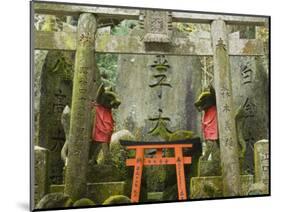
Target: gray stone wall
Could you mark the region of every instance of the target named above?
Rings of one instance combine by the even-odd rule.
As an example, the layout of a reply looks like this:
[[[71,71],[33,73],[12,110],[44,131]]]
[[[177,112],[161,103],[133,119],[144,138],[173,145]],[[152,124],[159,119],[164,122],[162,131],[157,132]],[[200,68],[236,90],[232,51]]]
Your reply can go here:
[[[167,128],[172,131],[179,130],[191,130],[198,134],[200,133],[200,115],[196,110],[194,106],[194,101],[197,95],[201,90],[201,70],[200,61],[197,56],[184,56],[180,57],[176,56],[165,56],[170,66],[164,74],[168,77],[162,82],[171,84],[171,87],[167,86],[158,86],[152,87],[148,86],[155,83],[159,80],[154,77],[155,74],[161,74],[149,66],[153,64],[156,57],[155,55],[129,55],[123,54],[119,56],[118,65],[118,72],[116,90],[122,102],[116,114],[118,119],[116,121],[118,130],[127,129],[135,135],[137,140],[156,140],[147,133],[155,127],[156,122],[148,120],[151,118],[155,118],[159,116],[159,108],[163,109],[162,116],[170,118],[170,122],[167,122]]]

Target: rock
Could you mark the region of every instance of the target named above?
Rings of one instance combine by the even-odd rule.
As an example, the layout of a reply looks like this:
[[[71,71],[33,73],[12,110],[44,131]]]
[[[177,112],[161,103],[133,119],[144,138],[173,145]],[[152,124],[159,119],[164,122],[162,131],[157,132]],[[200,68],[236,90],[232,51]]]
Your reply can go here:
[[[49,192],[49,181],[48,177],[49,155],[49,150],[38,146],[35,146],[34,148],[35,160],[34,164],[35,184],[35,193],[34,198],[35,204],[45,195]]]
[[[222,188],[222,178],[219,176],[213,176],[209,177],[194,177],[191,179],[190,192],[190,198],[193,199],[215,198],[219,197],[223,197]]]
[[[240,182],[241,180],[240,189],[240,194],[238,195],[243,196],[244,196],[248,195],[248,191],[251,186],[254,182],[254,176],[252,175],[240,175]]]
[[[38,209],[55,209],[71,207],[73,203],[69,196],[66,195],[62,193],[51,193],[46,195],[38,202],[38,203],[35,208]]]
[[[125,193],[125,182],[123,181],[119,181],[121,182],[112,182],[94,183],[88,183],[87,188],[87,193],[86,197],[92,200],[97,204],[102,204],[108,197],[117,195],[117,196],[126,194]]]
[[[220,161],[212,161],[214,160],[209,161],[199,160],[198,171],[198,176],[220,176],[221,174],[221,166]]]
[[[206,177],[195,177],[191,178],[190,189],[190,198],[193,199],[202,199],[211,198],[228,197],[224,195],[223,194],[223,186],[222,177],[220,176],[210,176]],[[241,185],[239,193],[239,195],[244,196],[246,196],[250,187],[253,183],[253,175],[240,175],[240,181]]]
[[[83,198],[78,200],[73,204],[73,207],[90,206],[92,206],[96,204],[91,200],[87,198]]]
[[[98,204],[102,204],[109,196],[118,195],[127,195],[125,192],[126,186],[127,186],[125,182],[124,181],[121,181],[117,182],[109,182],[91,183],[87,183],[87,192],[85,196],[84,197],[89,199],[93,201],[94,203]],[[64,184],[60,184],[62,185],[51,185],[50,190],[50,192],[55,193],[63,193],[64,189]]]
[[[259,183],[261,182],[265,184],[267,187],[269,184],[269,144],[268,140],[261,140],[257,142],[256,142],[254,146],[255,166],[255,183]]]
[[[129,131],[124,129],[112,134],[110,145],[110,150],[112,158],[112,163],[113,161],[114,166],[116,166],[120,173],[123,178],[123,179],[127,178],[128,173],[127,172],[126,161],[128,152],[124,147],[120,145],[120,140],[126,140],[135,141],[136,139],[134,135],[130,132]]]
[[[131,201],[128,197],[121,195],[115,195],[110,197],[104,201],[103,205],[111,205],[122,204],[126,204],[131,203]]]
[[[269,194],[268,187],[264,184],[265,183],[260,182],[252,184],[247,193],[247,195],[258,195]]]
[[[104,164],[90,164],[88,165],[87,182],[93,183],[108,182],[115,182],[125,180],[124,176],[122,176],[120,171],[116,166]]]

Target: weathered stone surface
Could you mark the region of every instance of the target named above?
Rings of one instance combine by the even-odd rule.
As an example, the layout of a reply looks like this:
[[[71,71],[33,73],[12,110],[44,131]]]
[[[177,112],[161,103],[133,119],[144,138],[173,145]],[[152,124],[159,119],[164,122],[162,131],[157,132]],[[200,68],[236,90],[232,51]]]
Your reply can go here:
[[[80,199],[75,202],[74,201],[73,207],[77,207],[90,206],[94,206],[95,204],[93,201],[87,198],[83,198],[81,199]]]
[[[64,184],[57,185],[53,184],[54,185],[50,185],[50,193],[63,193],[64,189]]]
[[[253,55],[263,55],[264,53],[263,41],[256,39],[239,39],[239,32],[235,32],[228,35],[229,41],[229,51],[230,55]]]
[[[198,176],[220,176],[221,174],[221,166],[220,161],[215,161],[211,160],[209,161],[199,160],[198,169]]]
[[[162,92],[159,87],[151,88],[150,85],[158,81],[154,76],[158,72],[150,68],[150,65],[154,64],[155,56],[129,55],[120,55],[118,62],[118,72],[116,89],[119,94],[122,103],[117,112],[117,129],[128,129],[132,134],[136,136],[136,140],[157,140],[147,133],[157,124],[149,120],[149,118],[154,118],[159,116],[159,108],[163,109],[163,116],[168,117],[171,119],[167,127],[172,131],[183,129],[184,130],[190,130],[196,133],[200,132],[199,128],[200,118],[193,104],[195,97],[200,90],[200,79],[201,75],[200,68],[200,62],[198,57],[185,57],[165,56],[170,66],[166,73],[167,79],[163,82],[168,83],[173,87],[163,86]],[[161,100],[159,97],[161,94]]]
[[[114,195],[116,196],[112,196],[105,200],[103,204],[104,205],[109,205],[113,204],[111,205],[126,204],[131,203],[131,200],[127,197],[123,195]]]
[[[218,176],[211,176],[209,177],[195,177],[191,178],[190,195],[189,197],[192,199],[209,198],[223,197],[222,184],[222,177]]]
[[[256,183],[252,184],[248,190],[247,196],[248,195],[264,195],[269,194],[269,190],[268,186],[261,182]]]
[[[38,145],[39,143],[39,134],[38,136],[39,130],[40,107],[41,89],[41,81],[42,81],[41,77],[45,61],[48,51],[40,50],[35,50],[34,53],[34,66],[33,81],[34,107],[33,105],[34,117],[34,145]]]
[[[231,78],[234,83],[232,83],[234,106],[236,110],[240,110],[239,119],[237,125],[239,143],[244,142],[246,147],[245,152],[245,156],[242,162],[242,167],[241,168],[244,173],[254,174],[254,153],[253,151],[255,142],[262,139],[268,138],[268,134],[269,118],[268,113],[269,109],[268,82],[268,75],[266,69],[263,64],[263,59],[260,57],[245,57],[238,56],[234,57],[230,57]]]
[[[126,160],[128,157],[128,152],[124,147],[120,145],[120,140],[128,140],[132,141],[136,140],[135,136],[130,132],[127,130],[121,130],[117,132],[112,134],[110,145],[110,151],[112,156],[112,160],[113,164],[118,170],[122,179],[124,180],[129,177],[128,174],[128,168],[126,165]]]
[[[38,145],[50,150],[50,169],[49,174],[50,182],[56,184],[62,183],[62,172],[64,164],[60,156],[61,149],[65,141],[65,137],[62,125],[60,120],[61,114],[65,106],[66,105],[71,103],[72,87],[73,61],[72,63],[73,54],[69,53],[63,53],[55,51],[51,51],[47,54],[40,77],[41,78],[40,95],[40,100],[38,122],[38,128],[36,129],[38,132]]]
[[[97,22],[95,16],[92,14],[81,14],[78,21],[77,48],[75,62],[75,70],[73,82],[73,91],[71,109],[70,132],[68,150],[68,163],[66,171],[65,184],[65,188],[64,192],[70,196],[75,201],[84,196],[86,192],[86,180],[89,149],[89,143],[91,140],[91,127],[92,117],[88,114],[91,114],[91,108],[90,104],[92,100],[91,94],[97,92],[93,89],[95,84],[94,80],[96,69],[94,50],[95,35],[97,27]]]
[[[268,140],[261,140],[257,142],[256,142],[254,146],[255,167],[255,183],[264,183],[268,190],[269,190],[268,186],[269,186],[269,148]]]
[[[167,11],[151,10],[144,10],[142,15],[140,16],[144,26],[145,34],[143,39],[145,43],[149,45],[152,43],[162,44],[165,43],[169,43],[171,40],[171,25],[172,19],[171,15],[172,14]]]
[[[251,186],[253,185],[254,181],[254,176],[252,175],[240,175],[241,186],[240,189],[240,195],[243,196],[247,196],[248,194],[248,192]]]
[[[35,208],[38,209],[57,209],[62,208],[71,207],[73,203],[69,196],[66,195],[62,193],[52,193],[45,195],[38,203]]]
[[[109,182],[91,183],[87,183],[87,191],[83,197],[91,199],[94,203],[98,204],[102,204],[105,200],[111,196],[116,195],[122,195],[130,196],[130,192],[129,195],[125,192],[126,187],[126,183],[123,181],[118,181],[114,182]],[[58,192],[63,192],[64,190],[65,185],[51,185],[50,190],[51,193]]]
[[[34,200],[35,204],[46,194],[49,192],[49,177],[48,173],[49,167],[49,150],[38,146],[35,146],[34,149],[35,159],[34,163],[35,183],[35,191]]]
[[[112,165],[101,164],[97,164],[95,165],[89,164],[87,174],[87,182],[95,183],[106,182],[113,182],[118,181],[125,180],[123,176],[121,175],[120,170],[116,167]]]
[[[211,43],[210,39],[200,39],[192,37],[188,38],[178,37],[172,37],[169,45],[157,45],[154,43],[149,47],[143,43],[141,36],[117,36],[106,34],[97,36],[97,41],[95,45],[95,51],[99,53],[121,53],[144,54],[159,54],[187,56],[189,55],[210,56],[214,54],[211,48]],[[77,47],[76,38],[76,32],[52,32],[36,31],[35,36],[35,49],[42,50],[58,50],[75,51]],[[264,52],[262,41],[250,39],[239,39],[236,37],[230,37],[229,44],[230,50],[229,54],[235,56],[246,56],[251,55],[262,56]]]
[[[207,177],[194,177],[191,179],[190,196],[191,199],[198,199],[213,198],[224,197],[223,190],[223,178],[220,176],[209,176]],[[250,187],[253,183],[253,175],[240,175],[241,181],[241,185],[240,190],[239,192],[241,196],[245,196],[248,195],[248,191]]]
[[[90,183],[88,184],[87,193],[87,197],[91,199],[97,204],[102,204],[105,200],[111,196],[116,195],[124,195],[125,182],[107,182],[105,183]]]
[[[218,118],[219,135],[221,156],[221,162],[223,182],[223,192],[224,196],[238,196],[240,189],[240,173],[239,164],[238,145],[235,124],[235,115],[233,102],[232,87],[232,83],[229,60],[228,49],[226,26],[225,22],[221,20],[216,20],[211,23],[212,40],[214,52],[214,85],[216,92],[216,102]]]
[[[99,15],[99,17],[105,17],[114,16],[114,18],[136,20],[138,19],[140,14],[140,10],[136,9],[118,8],[98,7],[92,6],[68,5],[55,3],[57,4],[38,2],[33,3],[35,12],[43,14],[52,14],[67,15],[76,16],[84,12],[94,13]],[[201,23],[209,23],[213,20],[221,19],[226,21],[230,24],[241,24],[241,21],[243,24],[256,25],[264,25],[268,22],[268,18],[264,17],[240,16],[227,15],[217,14],[207,14],[180,12],[172,12],[173,21],[176,22]]]

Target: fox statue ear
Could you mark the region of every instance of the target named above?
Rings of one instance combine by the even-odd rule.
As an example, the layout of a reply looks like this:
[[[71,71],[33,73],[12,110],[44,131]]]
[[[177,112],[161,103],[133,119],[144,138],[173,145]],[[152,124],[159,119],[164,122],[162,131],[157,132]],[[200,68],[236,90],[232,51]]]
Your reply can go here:
[[[113,90],[112,86],[111,86],[107,88],[108,91],[113,92]]]
[[[210,93],[214,96],[216,96],[215,90],[213,86],[211,84],[210,87]]]
[[[101,95],[105,92],[105,87],[103,83],[102,82],[98,89],[96,97],[96,101],[99,102],[100,102]]]

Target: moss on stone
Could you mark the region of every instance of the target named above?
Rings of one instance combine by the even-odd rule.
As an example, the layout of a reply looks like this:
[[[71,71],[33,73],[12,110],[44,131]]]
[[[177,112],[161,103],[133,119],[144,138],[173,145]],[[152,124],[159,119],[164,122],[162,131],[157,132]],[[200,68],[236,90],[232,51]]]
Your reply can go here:
[[[223,194],[223,180],[221,176],[210,176],[206,177],[195,177],[191,178],[190,191],[190,198],[193,199],[218,198],[216,197],[225,197],[227,196]],[[239,195],[244,196],[248,195],[250,188],[253,183],[253,175],[240,175],[240,180],[241,184],[239,192]]]
[[[104,201],[103,205],[121,204],[124,204],[131,203],[131,201],[127,196],[121,195],[115,195],[110,197]]]
[[[94,183],[88,183],[87,191],[87,195],[84,197],[86,197],[92,200],[97,204],[102,204],[108,197],[116,195],[124,195],[125,191],[124,192],[125,187],[125,183],[122,181],[120,182],[112,182]]]
[[[50,193],[46,195],[38,202],[38,203],[35,208],[38,209],[51,209],[62,208],[71,207],[73,203],[71,199],[68,195],[66,195],[63,193]]]
[[[183,140],[192,138],[194,137],[194,133],[192,131],[184,130],[178,130],[174,132],[169,135],[169,141],[179,140]]]
[[[46,15],[45,20],[45,22],[43,26],[42,27],[42,31],[49,31],[47,32],[53,31],[57,31],[57,28],[56,17],[52,15]]]
[[[198,165],[198,176],[220,176],[221,174],[221,168],[220,161],[213,160],[209,161],[207,159],[207,161],[200,159]]]
[[[90,206],[92,206],[96,204],[91,200],[87,198],[83,198],[78,200],[73,204],[73,207]]]

